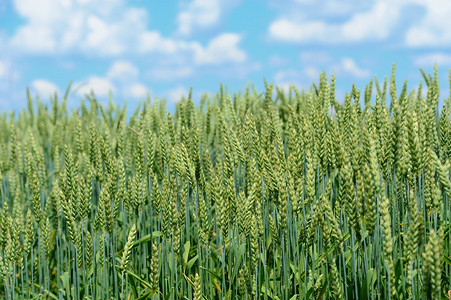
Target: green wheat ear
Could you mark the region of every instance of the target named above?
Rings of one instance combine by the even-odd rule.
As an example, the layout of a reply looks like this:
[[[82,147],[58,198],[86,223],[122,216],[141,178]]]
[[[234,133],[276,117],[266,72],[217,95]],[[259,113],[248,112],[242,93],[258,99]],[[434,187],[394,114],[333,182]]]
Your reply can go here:
[[[136,226],[134,223],[132,227],[130,230],[127,241],[124,247],[122,257],[122,266],[123,272],[125,272],[130,260],[130,258],[133,242],[135,238],[137,230],[136,231]]]
[[[423,254],[424,264],[424,279],[426,284],[425,293],[427,295],[432,295],[434,299],[439,299],[441,295],[441,274],[442,272],[441,267],[442,263],[443,241],[443,230],[440,229],[437,233],[433,230],[431,230],[428,243],[426,244],[425,251]]]
[[[196,300],[201,300],[202,298],[202,292],[201,281],[200,277],[198,273],[196,273],[194,281],[194,294],[193,299]]]

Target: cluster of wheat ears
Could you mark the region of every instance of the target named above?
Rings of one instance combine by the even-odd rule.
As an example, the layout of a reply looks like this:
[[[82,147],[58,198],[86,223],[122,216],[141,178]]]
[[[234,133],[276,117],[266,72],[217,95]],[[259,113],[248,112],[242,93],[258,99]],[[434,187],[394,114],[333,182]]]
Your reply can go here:
[[[437,68],[432,76],[422,72],[427,89],[425,98],[421,82],[418,89],[409,92],[406,83],[397,91],[394,66],[390,81],[384,80],[382,88],[375,77],[375,94],[372,81],[366,86],[363,96],[355,86],[340,102],[335,97],[335,76],[328,80],[324,72],[307,93],[292,87],[287,95],[267,83],[264,94],[248,87],[245,92],[231,95],[223,89],[211,98],[205,94],[195,106],[191,94],[177,103],[174,114],[168,113],[164,101],[144,101],[133,114],[111,102],[103,106],[93,95],[86,95],[78,109],[68,112],[66,105],[67,92],[61,102],[55,96],[46,105],[38,99],[36,109],[30,96],[28,107],[17,114],[4,112],[0,117],[0,283],[0,297],[7,299],[380,299],[447,299],[451,283],[450,236],[451,200],[451,96],[440,107]]]

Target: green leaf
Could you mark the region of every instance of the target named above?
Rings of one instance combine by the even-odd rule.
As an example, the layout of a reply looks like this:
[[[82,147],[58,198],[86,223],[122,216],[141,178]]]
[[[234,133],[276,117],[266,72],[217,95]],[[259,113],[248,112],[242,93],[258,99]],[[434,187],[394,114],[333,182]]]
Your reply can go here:
[[[197,260],[198,259],[198,255],[196,255],[196,256],[189,260],[186,267],[186,270],[190,270],[191,268]]]
[[[149,242],[153,239],[160,237],[163,234],[159,231],[155,231],[151,233],[153,234],[148,234],[144,236],[140,239],[136,241],[132,244],[132,249],[140,245],[141,244]]]
[[[220,281],[222,281],[222,277],[221,277],[220,273],[217,274],[212,271],[201,266],[200,267],[200,268],[208,272],[209,273],[215,278]]]
[[[184,245],[183,260],[183,264],[184,268],[185,268],[188,261],[189,254],[190,248],[190,241],[187,241]]]
[[[66,297],[69,299],[71,294],[70,291],[70,282],[69,277],[70,277],[68,272],[64,272],[60,277],[60,278],[62,282],[66,293]]]
[[[144,280],[136,274],[130,271],[126,271],[126,272],[129,276],[130,278],[130,276],[134,278],[143,284],[145,287],[150,288],[151,288],[151,284],[148,282]]]
[[[241,267],[242,256],[240,255],[237,256],[237,261],[234,263],[232,271],[232,275],[230,280],[233,282],[235,279],[239,271],[239,270],[242,266]],[[242,244],[240,247],[241,253],[244,253],[245,251],[245,244]]]
[[[132,291],[134,298],[137,298],[138,297],[138,293],[137,291],[135,282],[132,276],[128,276],[128,280],[129,280]],[[128,275],[128,272],[127,273]]]

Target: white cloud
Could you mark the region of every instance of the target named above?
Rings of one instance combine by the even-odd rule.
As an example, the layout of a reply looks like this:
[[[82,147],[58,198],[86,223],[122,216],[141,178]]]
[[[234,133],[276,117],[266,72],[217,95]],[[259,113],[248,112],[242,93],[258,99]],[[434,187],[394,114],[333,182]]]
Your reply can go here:
[[[367,2],[320,0],[316,1],[304,0],[292,0],[290,5],[284,6],[292,8],[269,25],[268,34],[272,39],[284,42],[300,43],[317,42],[327,44],[335,44],[352,42],[375,41],[381,41],[387,39],[395,34],[399,34],[399,28],[405,30],[404,39],[405,44],[410,47],[448,47],[451,43],[451,6],[448,0],[382,0]],[[409,17],[409,11],[412,7],[421,9],[421,13],[410,17],[413,25],[405,22]],[[334,15],[337,18],[329,18]],[[406,29],[406,25],[411,26]]]
[[[400,12],[395,5],[391,5],[391,3],[387,1],[377,1],[370,11],[356,14],[347,22],[341,27],[341,32],[345,40],[358,41],[370,39],[381,40],[387,38],[395,22],[399,17]]]
[[[39,1],[27,0],[14,0],[14,7],[17,13],[28,22],[19,28],[11,40],[11,43],[14,48],[24,52],[32,52],[36,53],[49,52],[54,52],[58,44],[58,36],[59,30],[65,27],[70,18],[64,18],[64,14],[69,12],[70,6],[70,2],[66,1],[48,0]]]
[[[33,0],[14,0],[14,6],[19,15],[24,18],[25,22],[9,40],[9,48],[16,53],[32,53],[58,55],[67,54],[82,54],[88,57],[122,57],[126,55],[151,55],[160,62],[164,60],[177,67],[196,64],[201,65],[214,65],[231,62],[242,63],[246,60],[246,53],[237,46],[243,37],[233,33],[223,33],[215,37],[205,46],[194,40],[188,40],[178,37],[164,37],[158,31],[147,29],[148,15],[146,10],[130,7],[125,0],[100,0],[96,1],[54,0],[40,0],[39,5]],[[191,11],[191,7],[199,14],[208,14],[203,10],[198,11],[200,7],[206,6],[208,11],[213,6],[229,8],[240,0],[233,0],[228,2],[221,0],[208,1],[202,0],[195,0],[187,6],[187,11]],[[206,26],[214,21],[195,17],[193,22],[197,22]]]
[[[125,81],[137,78],[139,74],[139,70],[136,66],[131,63],[127,61],[122,60],[118,60],[112,63],[112,65],[107,72],[107,77],[113,79],[117,79],[123,81]]]
[[[139,51],[141,52],[145,52],[156,51],[163,48],[166,49],[162,52],[175,52],[176,47],[175,43],[174,43],[168,39],[163,39],[159,33],[157,32],[145,32],[140,35],[139,40]]]
[[[62,33],[61,40],[61,47],[64,49],[69,49],[75,45],[79,41],[83,40],[83,34],[85,23],[86,16],[84,12],[77,12],[68,21],[67,25],[67,29]]]
[[[42,79],[38,79],[33,81],[32,81],[31,85],[33,89],[36,93],[42,97],[48,97],[56,92],[57,94],[61,94],[57,85],[49,81]]]
[[[182,86],[178,86],[168,91],[167,92],[168,97],[171,102],[175,103],[181,100],[183,96],[184,97],[188,97],[188,91]]]
[[[18,28],[14,36],[9,40],[12,48],[20,52],[54,54],[73,52],[82,52],[89,55],[118,55],[131,50],[136,44],[140,33],[146,32],[147,16],[147,10],[127,7],[124,0],[77,1],[69,0],[42,0],[37,2],[33,0],[14,0],[14,8],[21,17],[25,19],[25,24]]]
[[[447,53],[436,52],[434,53],[428,53],[430,54],[421,55],[415,58],[414,61],[417,66],[423,67],[432,66],[436,63],[437,65],[442,66],[451,65],[451,55]]]
[[[347,57],[343,58],[342,57],[341,63],[337,66],[335,68],[338,72],[342,72],[350,74],[353,76],[360,78],[365,78],[370,76],[370,72],[357,66],[356,62],[351,58]]]
[[[91,13],[87,18],[87,23],[88,29],[85,37],[85,41],[82,48],[87,53],[94,51],[99,51],[99,54],[116,55],[136,52],[135,48],[138,43],[139,35],[147,31],[147,12],[143,9],[130,8],[125,6],[120,9],[124,12],[119,15],[112,13],[106,17],[102,17],[99,13],[96,15]]]
[[[112,36],[117,35],[117,30],[116,26],[108,24],[101,19],[96,16],[91,15],[87,19],[88,32],[86,36],[85,43],[86,41],[85,47],[93,49],[104,49],[108,48],[107,52],[114,54],[119,54],[124,51],[123,47],[125,47],[115,38]]]
[[[188,36],[193,34],[196,30],[209,29],[218,24],[224,16],[242,0],[193,0],[187,3],[182,3],[181,8],[176,19],[178,26],[177,33],[183,36]]]
[[[419,46],[430,47],[443,46],[448,47],[451,42],[451,18],[449,17],[451,14],[451,6],[448,0],[416,0],[415,2],[423,6],[426,12],[424,19],[417,20],[413,26],[408,30],[405,37],[405,41],[408,46],[415,47],[421,47]]]
[[[52,31],[49,27],[43,26],[24,26],[26,27],[19,28],[16,34],[11,41],[12,46],[16,49],[22,49],[18,51],[40,53],[53,53],[57,45],[54,35]]]
[[[54,20],[62,19],[61,15],[55,13],[71,8],[71,1],[44,0],[43,1],[25,0],[14,0],[13,2],[16,12],[24,18],[28,18],[30,22],[39,23],[50,23],[56,21]]]
[[[289,42],[303,42],[312,40],[323,41],[327,41],[327,35],[331,36],[336,29],[328,26],[324,22],[314,21],[316,22],[301,23],[283,18],[271,23],[269,30],[269,36],[277,40]]]
[[[193,0],[178,14],[177,18],[178,28],[178,32],[184,35],[188,35],[192,33],[192,31],[198,28],[205,28],[210,27],[216,24],[219,20],[221,12],[221,0]]]
[[[104,75],[98,76],[92,76],[75,84],[75,90],[78,95],[90,94],[92,89],[97,97],[107,96],[110,91],[117,95],[124,97],[141,98],[146,96],[148,89],[142,84],[138,82],[140,72],[136,66],[130,62],[125,60],[117,60],[113,62]]]
[[[174,55],[178,52],[186,50],[192,51],[195,45],[200,45],[194,42],[187,42],[180,40],[162,37],[159,32],[155,31],[146,31],[141,33],[138,39],[138,48],[137,48],[140,53],[147,53],[151,52],[156,53],[161,53],[170,55]]]
[[[142,84],[138,83],[134,83],[128,88],[128,92],[131,97],[136,98],[143,98],[147,96],[148,91],[147,87]]]
[[[208,45],[205,49],[201,47],[196,47],[195,59],[196,63],[201,64],[219,64],[228,62],[243,63],[246,59],[246,53],[238,47],[238,45],[241,39],[241,35],[230,33],[224,33],[211,40]]]
[[[343,23],[330,23],[323,21],[310,21],[306,20],[302,21],[288,17],[282,17],[270,24],[268,31],[271,38],[281,41],[298,43],[313,42],[319,42],[329,44],[335,44],[347,42],[355,42],[377,40],[382,40],[388,37],[392,28],[397,20],[400,12],[399,6],[391,5],[386,0],[382,0],[377,2],[368,11],[356,13]]]
[[[88,79],[88,80],[84,82],[75,84],[75,89],[79,95],[90,94],[92,90],[95,94],[97,96],[107,96],[110,91],[114,93],[116,89],[113,83],[107,78],[93,76],[89,78]]]

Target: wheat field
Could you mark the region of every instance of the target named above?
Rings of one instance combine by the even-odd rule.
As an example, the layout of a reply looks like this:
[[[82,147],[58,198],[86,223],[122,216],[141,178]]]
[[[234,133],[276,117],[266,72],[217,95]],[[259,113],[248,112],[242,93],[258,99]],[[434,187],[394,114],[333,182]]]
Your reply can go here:
[[[437,73],[428,76],[422,71],[424,81],[414,89],[396,86],[394,65],[390,79],[369,81],[362,93],[356,86],[342,99],[335,98],[335,76],[328,79],[323,72],[318,83],[302,93],[292,86],[287,94],[265,82],[266,89],[262,92],[248,86],[244,92],[230,93],[222,86],[216,95],[193,99],[191,92],[178,103],[172,115],[162,100],[146,100],[133,112],[112,102],[102,104],[93,94],[87,95],[72,112],[67,109],[68,90],[61,100],[56,95],[48,102],[28,97],[28,107],[18,112],[1,112],[0,119],[0,280],[0,297],[6,299],[363,299],[447,299],[451,284],[450,222],[451,218],[451,70],[450,75],[450,95],[441,95]]]

